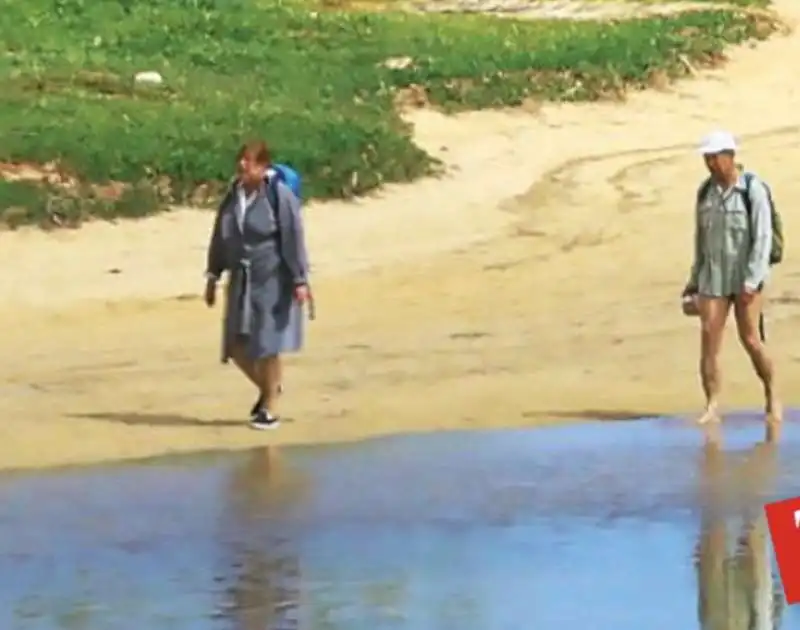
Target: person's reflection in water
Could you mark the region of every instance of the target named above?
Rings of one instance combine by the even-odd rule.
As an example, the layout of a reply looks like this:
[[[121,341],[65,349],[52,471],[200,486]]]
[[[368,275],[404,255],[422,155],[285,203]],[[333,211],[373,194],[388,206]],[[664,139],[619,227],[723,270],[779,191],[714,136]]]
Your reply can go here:
[[[763,510],[764,499],[771,492],[776,473],[778,427],[768,424],[766,439],[751,450],[742,464],[727,461],[721,443],[722,439],[718,426],[709,428],[702,454],[700,482],[701,486],[701,530],[696,559],[698,579],[698,612],[701,630],[775,630],[779,627],[783,604],[778,581],[772,578],[767,526]],[[739,536],[732,554],[728,548],[728,526],[738,521]]]
[[[280,464],[276,448],[266,447],[253,452],[244,465],[235,471],[232,476],[229,490],[230,503],[227,511],[230,529],[226,534],[233,557],[229,559],[234,584],[227,590],[226,617],[232,619],[235,630],[291,630],[300,626],[297,617],[299,602],[299,564],[289,537],[287,511],[299,497],[299,489],[293,475]]]

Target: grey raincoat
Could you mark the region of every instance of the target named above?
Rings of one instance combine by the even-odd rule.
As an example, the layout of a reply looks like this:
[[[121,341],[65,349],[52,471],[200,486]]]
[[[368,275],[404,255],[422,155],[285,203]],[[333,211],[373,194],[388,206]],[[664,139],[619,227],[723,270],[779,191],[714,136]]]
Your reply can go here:
[[[245,343],[249,357],[256,359],[302,349],[304,334],[303,308],[294,300],[294,287],[308,282],[308,264],[300,202],[287,186],[279,182],[277,186],[278,208],[273,208],[268,198],[267,184],[263,184],[250,200],[245,201],[237,186],[232,187],[221,203],[217,213],[208,249],[207,274],[219,278],[224,271],[229,273],[223,325],[222,361],[227,362],[230,357],[231,344],[238,340]]]

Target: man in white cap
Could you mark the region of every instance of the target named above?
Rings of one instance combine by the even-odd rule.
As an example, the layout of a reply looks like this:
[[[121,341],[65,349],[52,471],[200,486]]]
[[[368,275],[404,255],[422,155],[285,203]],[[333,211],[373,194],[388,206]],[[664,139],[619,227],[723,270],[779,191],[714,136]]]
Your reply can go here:
[[[684,296],[695,296],[701,323],[701,348],[700,371],[706,404],[700,423],[718,420],[720,386],[719,357],[725,325],[732,305],[740,339],[764,388],[767,421],[781,421],[782,411],[775,387],[773,365],[763,342],[762,328],[763,289],[769,275],[773,242],[772,200],[769,188],[754,174],[742,171],[735,161],[736,143],[732,134],[726,131],[714,131],[704,138],[700,150],[710,175],[697,192],[694,260]]]

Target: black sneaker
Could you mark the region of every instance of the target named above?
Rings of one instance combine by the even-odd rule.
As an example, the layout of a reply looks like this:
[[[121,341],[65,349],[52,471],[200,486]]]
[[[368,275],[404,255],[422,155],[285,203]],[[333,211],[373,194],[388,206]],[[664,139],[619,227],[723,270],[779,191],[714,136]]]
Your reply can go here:
[[[263,409],[259,409],[252,417],[250,423],[251,428],[258,430],[268,430],[277,428],[280,424],[280,418],[271,414],[267,411]]]
[[[260,395],[252,407],[250,411],[250,417],[252,418],[256,416],[263,405],[263,397]],[[283,386],[281,383],[278,387],[278,393],[281,394],[283,393]]]

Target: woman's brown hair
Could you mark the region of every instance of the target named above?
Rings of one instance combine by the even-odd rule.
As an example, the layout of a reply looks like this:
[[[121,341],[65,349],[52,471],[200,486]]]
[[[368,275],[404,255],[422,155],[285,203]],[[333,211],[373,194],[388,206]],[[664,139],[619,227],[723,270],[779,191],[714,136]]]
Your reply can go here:
[[[246,156],[253,158],[258,164],[267,166],[271,164],[271,155],[268,145],[262,140],[251,140],[242,145],[237,155],[237,160],[240,160]]]

